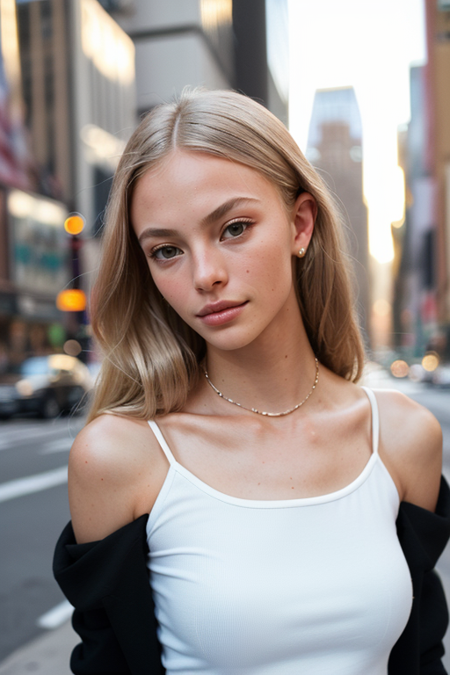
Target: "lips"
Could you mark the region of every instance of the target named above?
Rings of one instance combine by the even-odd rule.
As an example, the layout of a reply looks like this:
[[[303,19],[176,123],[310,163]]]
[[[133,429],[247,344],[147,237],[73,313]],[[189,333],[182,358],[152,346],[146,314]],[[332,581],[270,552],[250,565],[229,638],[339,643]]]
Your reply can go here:
[[[201,322],[210,327],[218,327],[226,325],[238,318],[245,309],[248,301],[239,304],[231,301],[224,301],[210,304],[202,308],[201,312],[197,315]]]
[[[202,317],[224,311],[224,310],[242,306],[246,302],[242,303],[230,301],[219,301],[219,302],[206,305],[197,315],[198,317]]]

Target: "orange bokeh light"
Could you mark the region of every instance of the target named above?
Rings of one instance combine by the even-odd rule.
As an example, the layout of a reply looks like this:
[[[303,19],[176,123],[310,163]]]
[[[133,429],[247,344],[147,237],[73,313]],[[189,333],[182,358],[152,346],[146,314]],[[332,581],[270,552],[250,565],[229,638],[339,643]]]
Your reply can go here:
[[[65,230],[70,234],[77,235],[81,233],[84,228],[85,223],[84,219],[81,215],[77,214],[72,214],[65,220],[64,225]]]
[[[68,289],[60,292],[57,297],[56,302],[57,308],[61,311],[83,311],[86,307],[86,295],[82,290],[76,289]]]

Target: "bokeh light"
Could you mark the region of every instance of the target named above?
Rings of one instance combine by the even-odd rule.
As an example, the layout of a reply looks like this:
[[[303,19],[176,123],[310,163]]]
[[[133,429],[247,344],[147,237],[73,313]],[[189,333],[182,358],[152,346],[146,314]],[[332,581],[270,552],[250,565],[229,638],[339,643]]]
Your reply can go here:
[[[79,214],[72,214],[64,221],[64,227],[67,232],[72,235],[77,235],[81,233],[84,229],[85,221],[83,217]]]
[[[435,352],[427,352],[422,360],[422,365],[425,370],[429,372],[433,372],[439,364],[439,355]]]
[[[64,344],[63,349],[66,354],[76,357],[77,356],[81,353],[82,349],[82,348],[80,344],[77,340],[73,339],[68,339]]]
[[[68,289],[60,292],[57,297],[56,302],[57,308],[61,311],[83,311],[86,307],[86,295],[82,290],[76,289]]]
[[[398,359],[393,362],[390,367],[391,372],[394,377],[400,378],[407,377],[409,370],[409,366],[404,360]]]

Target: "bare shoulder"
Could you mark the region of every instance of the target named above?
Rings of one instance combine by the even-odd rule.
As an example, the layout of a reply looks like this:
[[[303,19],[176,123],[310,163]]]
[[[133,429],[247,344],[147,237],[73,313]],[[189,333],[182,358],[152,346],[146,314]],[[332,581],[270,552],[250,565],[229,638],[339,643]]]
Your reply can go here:
[[[398,487],[401,499],[415,504],[434,512],[438,495],[442,468],[442,453],[443,439],[441,427],[435,416],[425,407],[399,391],[397,390],[374,390],[380,411],[380,452]]]
[[[103,538],[151,509],[167,472],[167,462],[146,421],[110,414],[103,414],[91,422],[79,432],[72,446],[69,459],[69,499],[72,521],[76,537],[79,543]]]

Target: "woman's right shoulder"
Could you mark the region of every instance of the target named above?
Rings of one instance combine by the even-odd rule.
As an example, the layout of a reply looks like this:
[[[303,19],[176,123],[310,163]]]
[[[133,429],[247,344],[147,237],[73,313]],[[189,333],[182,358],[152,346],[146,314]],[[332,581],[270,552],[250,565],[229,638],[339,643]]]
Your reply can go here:
[[[102,414],[84,427],[76,437],[71,449],[69,459],[69,502],[76,539],[79,543],[100,539],[132,521],[144,513],[149,512],[161,488],[168,470],[168,463],[147,421],[113,414]]]

